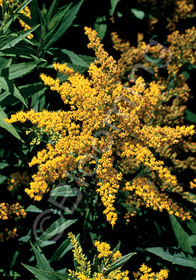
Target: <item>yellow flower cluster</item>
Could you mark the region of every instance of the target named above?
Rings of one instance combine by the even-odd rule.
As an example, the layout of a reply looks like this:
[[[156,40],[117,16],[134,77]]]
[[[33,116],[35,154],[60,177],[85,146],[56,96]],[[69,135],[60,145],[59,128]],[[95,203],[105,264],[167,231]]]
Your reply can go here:
[[[24,218],[26,217],[26,213],[24,209],[22,207],[18,202],[10,205],[11,204],[3,202],[1,203],[0,204],[0,219],[5,220],[7,220],[14,215],[16,215],[16,216],[19,220],[22,216]]]
[[[44,128],[46,132],[50,130],[55,131],[53,132],[59,131],[57,132],[63,133],[66,126],[66,125],[69,126],[69,118],[67,121],[68,116],[67,112],[60,111],[56,112],[50,112],[46,110],[44,110],[41,112],[35,112],[33,108],[32,110],[31,110],[27,112],[23,112],[21,111],[15,114],[11,115],[11,117],[8,121],[8,119],[5,120],[9,123],[18,122],[18,121],[23,123],[27,121],[27,120],[41,128],[44,127]]]
[[[153,154],[148,148],[143,146],[139,144],[134,145],[130,145],[127,143],[125,143],[125,148],[122,154],[122,156],[130,157],[134,156],[136,160],[136,164],[138,165],[142,163],[151,170],[157,172],[159,176],[163,181],[167,182],[168,187],[170,186],[171,188],[175,187],[175,189],[181,190],[181,187],[177,185],[177,181],[175,176],[171,174],[167,167],[164,167],[164,162],[162,161],[157,161],[153,155]]]
[[[170,45],[168,50],[162,48],[162,46],[158,43],[154,45],[147,44],[143,41],[138,38],[138,47],[130,46],[129,42],[123,42],[118,36],[115,32],[111,34],[114,44],[114,48],[122,53],[120,60],[118,62],[118,67],[119,65],[121,75],[128,72],[132,70],[134,65],[140,63],[148,69],[152,69],[155,73],[155,77],[164,88],[168,84],[167,80],[160,79],[158,75],[158,66],[154,62],[157,57],[158,59],[162,58],[161,64],[167,63],[168,74],[174,76],[178,73],[183,64],[189,62],[187,63],[196,64],[196,55],[195,51],[196,47],[196,28],[193,26],[192,28],[185,30],[185,34],[180,34],[179,31],[176,31],[169,35],[168,34],[167,40]],[[181,75],[177,78],[179,82],[184,83],[180,86],[187,86],[183,80]],[[150,62],[145,57],[145,55],[152,57]]]
[[[98,258],[106,258],[110,256],[112,256],[112,260],[115,261],[120,258],[122,257],[122,256],[119,250],[114,253],[111,250],[111,249],[110,245],[106,242],[95,241],[94,246],[98,248],[97,249],[98,253],[99,253]]]
[[[105,242],[95,241],[94,245],[97,247],[97,251],[99,252],[98,258],[100,258],[105,257],[106,258],[112,254],[112,251],[109,249],[111,249],[109,244]]]
[[[170,30],[174,30],[176,26],[180,19],[185,19],[191,16],[192,13],[194,9],[194,1],[192,0],[175,0],[175,6],[174,11],[171,16],[172,17],[167,17],[168,24],[167,27]]]
[[[100,263],[103,265],[103,269],[100,272],[100,266],[97,267],[98,271],[98,272],[91,273],[91,265],[84,254],[82,252],[82,248],[79,246],[77,241],[75,237],[72,233],[69,233],[68,236],[70,239],[71,243],[73,247],[74,261],[76,267],[76,271],[73,271],[69,269],[69,280],[103,280],[107,279],[114,280],[129,280],[128,273],[130,273],[126,270],[127,271],[121,271],[120,268],[114,270],[109,273],[105,277],[105,272],[107,271],[107,267],[113,262],[118,259],[122,257],[121,253],[117,250],[114,254],[110,249],[111,249],[109,244],[105,242],[94,241],[96,242],[94,244],[96,248],[97,246],[97,250],[99,253],[98,257],[99,259],[103,258]]]
[[[190,183],[190,188],[192,189],[196,188],[196,178],[191,182]]]
[[[108,279],[113,280],[129,280],[128,273],[130,272],[126,271],[122,272],[118,272],[114,271],[115,272],[108,273],[110,274],[105,277],[104,276],[102,273],[94,273],[92,278],[86,277],[85,274],[78,272],[70,272],[68,280],[106,280]]]
[[[184,211],[183,208],[180,207],[169,198],[167,197],[169,196],[164,193],[160,193],[153,183],[149,183],[148,179],[144,177],[141,177],[134,179],[132,184],[131,185],[128,181],[125,185],[125,190],[133,191],[146,202],[146,207],[151,207],[155,210],[159,210],[161,212],[165,209],[170,215],[174,214],[175,216],[179,217],[183,220],[189,220],[191,217],[189,213]]]
[[[26,171],[21,174],[18,170],[18,172],[14,173],[11,174],[11,179],[9,178],[7,179],[8,187],[7,189],[10,191],[17,189],[20,185],[26,185],[29,181],[30,180],[28,175]]]
[[[156,272],[152,272],[152,269],[146,265],[144,264],[143,263],[139,269],[139,272],[135,273],[134,274],[134,278],[138,280],[152,280],[154,279],[159,280],[163,280],[168,279],[168,270],[164,269],[160,270],[160,272],[154,273]]]
[[[121,251],[115,251],[117,252],[113,253],[112,258],[113,261],[115,261],[123,256],[122,255],[120,252]]]
[[[120,272],[119,270],[115,271],[114,271],[110,273],[109,272],[108,278],[103,278],[106,279],[125,280],[129,280],[128,273],[129,275],[129,271],[125,270],[127,271]]]
[[[190,29],[185,30],[185,34],[179,34],[179,31],[176,31],[169,35],[167,39],[170,44],[171,44],[169,49],[172,53],[172,63],[167,65],[168,73],[174,76],[178,73],[179,69],[183,66],[184,63],[196,64],[196,29],[194,26]]]
[[[140,145],[139,141],[142,141],[147,146],[153,148],[163,159],[172,161],[172,168],[178,171],[188,168],[196,170],[195,157],[189,156],[184,159],[178,159],[179,153],[195,153],[195,144],[191,140],[188,133],[194,134],[194,126],[190,127],[184,135],[180,136],[181,132],[186,128],[182,125],[184,121],[184,115],[186,108],[185,102],[190,98],[189,94],[190,90],[186,82],[185,78],[180,72],[181,68],[184,63],[195,63],[195,29],[194,27],[185,31],[185,34],[179,34],[179,32],[175,32],[168,36],[168,41],[170,45],[168,49],[164,48],[158,43],[154,45],[148,44],[142,41],[142,35],[138,33],[138,47],[133,47],[127,42],[123,42],[116,33],[111,34],[114,43],[114,47],[122,53],[118,64],[121,71],[120,74],[124,80],[128,76],[129,82],[132,77],[137,77],[140,70],[141,64],[145,67],[154,71],[154,79],[159,86],[161,93],[158,101],[148,118],[145,118],[144,123],[139,131],[135,140],[130,143],[132,148]],[[135,158],[124,158],[121,163],[121,170],[124,174],[128,168],[130,173],[134,173],[134,167],[136,163]],[[137,200],[133,192],[127,199],[136,209],[143,204],[141,198]],[[168,73],[168,77],[161,77],[159,67],[155,64],[158,59],[160,64],[161,57],[161,65],[165,65]],[[156,178],[155,169],[150,165],[144,156],[145,165],[149,167],[154,181],[160,185]],[[168,188],[168,181],[163,180],[161,186],[162,191]],[[173,190],[178,191],[185,199],[185,193],[182,194],[182,189],[178,186],[177,188],[173,186]],[[163,162],[159,162],[162,166],[160,170],[159,176],[164,174],[166,170],[163,166]],[[130,215],[135,215],[136,211],[134,209]],[[130,82],[124,84],[130,88]],[[142,149],[138,152],[142,154]],[[168,176],[170,171],[167,169]],[[165,130],[165,136],[162,134]],[[134,66],[140,65],[138,68]],[[127,221],[129,217],[126,215]],[[137,70],[133,71],[134,67]],[[174,137],[172,141],[172,134]],[[177,135],[179,132],[179,138]]]
[[[16,235],[17,237],[17,228],[14,228],[13,230],[6,228],[5,227],[5,232],[0,232],[0,242],[8,241],[9,240],[15,237]]]
[[[183,141],[183,137],[191,136],[194,132],[194,126],[179,126],[175,127],[164,126],[157,121],[155,112],[162,101],[161,86],[153,81],[147,86],[141,76],[137,79],[134,86],[125,88],[119,77],[119,69],[115,61],[104,49],[95,31],[85,27],[85,32],[88,36],[90,41],[89,47],[95,50],[97,60],[89,66],[89,77],[74,72],[65,64],[61,65],[55,62],[54,68],[68,76],[67,80],[63,83],[44,74],[40,75],[43,81],[52,90],[60,94],[64,103],[69,104],[71,109],[67,111],[50,112],[46,110],[39,112],[19,112],[11,116],[7,122],[11,123],[19,121],[23,122],[30,121],[39,128],[43,128],[47,132],[58,134],[57,140],[52,144],[47,144],[45,149],[39,151],[28,166],[39,165],[38,172],[33,175],[33,180],[30,184],[30,188],[25,190],[28,195],[36,200],[41,200],[43,196],[50,188],[50,184],[67,179],[66,171],[71,172],[77,169],[77,165],[86,153],[100,158],[94,180],[98,186],[96,190],[100,197],[105,208],[104,213],[108,222],[114,227],[117,217],[115,206],[116,196],[122,186],[124,174],[133,173],[136,167],[143,167],[149,169],[152,177],[158,180],[162,192],[168,188],[173,191],[182,192],[182,188],[178,184],[177,179],[164,164],[164,162],[155,158],[153,152],[159,150],[165,145],[171,146]],[[78,171],[77,177],[82,178]]]

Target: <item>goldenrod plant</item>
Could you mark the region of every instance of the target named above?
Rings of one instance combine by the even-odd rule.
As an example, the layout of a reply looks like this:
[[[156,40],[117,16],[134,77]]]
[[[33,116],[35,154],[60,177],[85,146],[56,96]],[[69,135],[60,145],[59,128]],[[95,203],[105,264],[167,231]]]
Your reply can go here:
[[[106,242],[95,241],[94,246],[96,250],[91,262],[84,254],[82,248],[79,243],[74,234],[70,232],[68,235],[72,246],[73,258],[75,270],[68,269],[68,272],[62,273],[55,272],[45,258],[41,251],[39,247],[37,248],[33,247],[33,250],[36,256],[38,267],[36,268],[24,265],[37,279],[44,279],[44,274],[48,280],[56,279],[81,280],[102,280],[106,279],[115,280],[127,280],[131,279],[144,280],[164,280],[168,279],[169,272],[165,269],[161,269],[160,272],[153,272],[151,268],[144,264],[142,264],[137,273],[133,272],[131,276],[129,271],[122,268],[125,263],[136,254],[134,253],[130,253],[124,256],[120,253],[119,248],[119,243],[112,251],[110,245]]]
[[[174,214],[184,220],[190,219],[191,214],[168,197],[167,191],[177,192],[183,196],[184,192],[175,175],[167,168],[162,160],[157,160],[153,150],[157,153],[159,148],[166,144],[170,147],[182,141],[184,137],[195,134],[194,125],[172,127],[153,124],[153,112],[158,104],[161,97],[161,91],[158,83],[152,82],[147,87],[142,77],[138,78],[135,85],[127,90],[122,84],[119,78],[119,70],[115,61],[103,48],[95,30],[86,27],[85,31],[90,41],[88,47],[93,48],[97,59],[89,68],[89,78],[72,70],[66,65],[54,64],[54,68],[68,76],[68,80],[63,83],[44,74],[40,75],[42,79],[53,91],[59,92],[64,103],[70,105],[70,111],[49,112],[45,110],[39,113],[32,110],[28,112],[18,112],[5,121],[9,123],[30,121],[47,132],[49,129],[59,133],[59,141],[49,144],[32,159],[30,166],[39,164],[39,171],[33,176],[33,180],[30,184],[30,188],[24,189],[28,195],[36,200],[41,200],[49,185],[59,181],[69,179],[65,172],[72,172],[87,154],[99,158],[99,163],[92,179],[97,184],[96,191],[101,197],[102,202],[105,207],[104,213],[108,222],[114,227],[117,219],[117,213],[115,209],[116,195],[120,190],[134,192],[143,200],[146,205],[160,211],[165,210],[170,214]],[[118,112],[114,115],[111,111],[114,106]],[[129,180],[125,180],[125,174],[129,174]],[[81,125],[75,122],[81,121]],[[78,171],[77,176],[81,177]],[[115,130],[110,125],[115,126]]]

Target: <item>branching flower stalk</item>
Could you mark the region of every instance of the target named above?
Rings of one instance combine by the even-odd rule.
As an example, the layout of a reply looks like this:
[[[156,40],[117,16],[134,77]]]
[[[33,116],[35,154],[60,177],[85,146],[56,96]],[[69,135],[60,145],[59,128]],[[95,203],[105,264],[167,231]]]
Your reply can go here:
[[[117,214],[115,206],[117,194],[124,189],[140,197],[146,205],[160,211],[166,210],[169,214],[173,214],[184,220],[190,219],[190,214],[179,205],[173,202],[168,196],[168,192],[176,192],[183,195],[183,190],[177,179],[165,165],[163,160],[156,160],[156,154],[163,145],[170,147],[182,142],[185,137],[191,136],[195,133],[194,126],[181,126],[171,127],[167,125],[149,124],[154,112],[154,108],[162,97],[160,85],[153,81],[147,86],[143,78],[139,77],[136,81],[135,85],[128,89],[124,87],[119,76],[120,71],[115,60],[105,51],[95,30],[85,27],[85,33],[89,39],[88,47],[93,49],[97,58],[90,66],[88,72],[88,77],[78,73],[64,64],[54,63],[54,69],[68,76],[67,80],[63,83],[44,74],[40,75],[44,83],[49,86],[51,90],[59,93],[64,103],[70,105],[70,110],[53,112],[45,110],[41,112],[30,111],[13,114],[10,119],[5,120],[10,123],[30,121],[39,128],[44,128],[46,132],[50,130],[60,134],[59,140],[52,144],[48,143],[44,149],[40,151],[32,159],[28,166],[38,165],[38,170],[29,186],[25,191],[31,198],[40,201],[50,186],[58,181],[68,180],[67,174],[77,170],[78,164],[85,156],[90,154],[100,159],[95,173],[92,177],[93,185],[89,184],[88,189],[95,188],[100,197],[105,209],[103,212],[107,220],[113,227],[117,220]],[[138,179],[136,170],[141,167],[148,168],[149,172]],[[147,198],[145,193],[151,191],[151,196]],[[78,169],[77,176],[83,179]],[[110,110],[115,107],[113,114]]]

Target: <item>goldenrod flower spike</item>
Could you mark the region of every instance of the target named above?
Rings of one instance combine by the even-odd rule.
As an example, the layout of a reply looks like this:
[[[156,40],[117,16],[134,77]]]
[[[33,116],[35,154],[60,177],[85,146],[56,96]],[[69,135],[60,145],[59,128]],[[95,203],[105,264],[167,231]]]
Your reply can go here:
[[[175,216],[179,217],[183,220],[189,220],[191,217],[190,213],[186,212],[169,198],[166,194],[162,193],[160,193],[153,183],[149,183],[147,178],[144,178],[140,177],[136,179],[135,178],[132,184],[131,185],[128,181],[125,185],[125,190],[133,191],[146,202],[146,207],[151,207],[155,210],[159,210],[161,212],[165,209],[170,215],[174,214]]]
[[[73,247],[74,260],[77,262],[78,266],[77,265],[77,270],[81,271],[81,273],[86,272],[86,276],[90,276],[91,272],[91,268],[90,263],[91,262],[87,261],[87,257],[82,253],[82,249],[81,246],[79,246],[77,241],[75,237],[72,233],[68,233],[68,236],[70,240],[71,244]]]

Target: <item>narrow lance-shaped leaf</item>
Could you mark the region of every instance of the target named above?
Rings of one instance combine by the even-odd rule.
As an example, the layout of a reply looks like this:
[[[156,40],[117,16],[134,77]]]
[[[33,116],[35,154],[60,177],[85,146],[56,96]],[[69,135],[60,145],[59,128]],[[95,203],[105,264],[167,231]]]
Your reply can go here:
[[[37,248],[31,244],[33,250],[36,257],[37,263],[37,267],[41,269],[46,270],[49,272],[54,272],[53,268],[52,268],[44,255],[39,247],[37,245]]]
[[[26,1],[22,1],[24,2],[17,8],[16,9],[14,12],[14,14],[10,17],[10,21],[9,19],[8,22],[3,26],[3,30],[4,34],[7,32],[12,22],[15,21],[18,16],[18,15],[21,11],[22,10],[33,0],[24,0]],[[6,1],[3,1],[3,6],[5,6]],[[8,11],[3,11],[6,12]]]
[[[136,254],[136,252],[132,252],[118,259],[109,266],[108,267],[106,271],[106,274],[108,274],[108,273],[121,267],[134,255]]]
[[[96,30],[98,34],[100,39],[102,40],[104,37],[107,30],[106,16],[104,14],[103,16],[99,17],[101,16],[98,16],[94,25],[94,27]]]
[[[49,41],[45,44],[44,48],[46,49],[60,38],[72,24],[83,2],[83,0],[82,0],[78,3],[65,14],[61,22],[59,27],[55,32]]]
[[[179,253],[171,254],[163,249],[162,247],[153,247],[151,248],[146,248],[146,251],[150,252],[165,260],[166,260],[174,264],[180,265],[182,266],[196,268],[196,258],[186,257],[183,253]]]
[[[1,127],[5,129],[9,132],[15,137],[19,140],[23,142],[21,138],[14,127],[10,124],[4,121],[6,120],[3,119],[7,118],[7,116],[1,107],[0,108],[0,127]]]
[[[0,37],[0,50],[4,50],[5,49],[14,47],[17,44],[21,41],[24,40],[26,40],[28,43],[33,45],[32,41],[25,38],[29,35],[29,34],[33,32],[39,25],[38,25],[30,29],[23,31],[21,31],[17,33],[13,33],[8,36],[7,35],[4,40],[4,37]]]
[[[21,62],[23,63],[19,63],[10,65],[9,70],[9,78],[10,80],[18,78],[23,76],[27,74],[33,70],[37,65],[37,63],[33,62]]]
[[[182,250],[186,252],[194,254],[193,253],[193,249],[192,249],[189,241],[189,237],[188,233],[184,230],[180,224],[174,216],[175,215],[169,215],[173,230],[179,245],[182,249]]]
[[[59,0],[54,0],[51,5],[49,11],[48,10],[47,17],[48,21],[49,21],[56,10],[58,6],[59,2]]]
[[[65,220],[64,218],[60,218],[54,222],[50,227],[46,229],[44,233],[40,236],[39,241],[38,241],[34,244],[36,245],[43,241],[48,240],[52,238],[63,231],[67,228],[73,224],[77,221],[77,219],[69,220]]]
[[[60,259],[69,251],[73,248],[71,244],[69,239],[67,238],[66,240],[62,242],[58,248],[54,253],[50,259],[50,262],[52,262]]]
[[[28,270],[39,280],[67,280],[68,278],[68,274],[66,273],[62,274],[57,272],[49,272],[46,270],[44,270],[36,268],[23,264],[24,267]]]
[[[119,241],[117,245],[113,250],[113,253],[115,253],[119,250],[121,245],[121,241]]]
[[[110,0],[111,4],[110,15],[112,16],[113,15],[117,5],[120,0]]]
[[[50,194],[52,196],[57,196],[68,197],[72,197],[77,195],[77,192],[74,192],[71,187],[72,186],[68,185],[64,184],[65,185],[58,186],[53,189]]]
[[[8,69],[5,69],[0,73],[5,76],[0,77],[0,87],[4,89],[5,91],[5,93],[3,99],[7,97],[10,94],[14,96],[14,97],[18,99],[27,107],[27,105],[23,97],[13,82],[14,81],[9,80],[8,75],[8,73],[6,73]],[[1,104],[2,106],[2,103]]]

